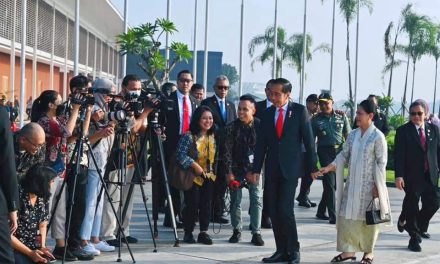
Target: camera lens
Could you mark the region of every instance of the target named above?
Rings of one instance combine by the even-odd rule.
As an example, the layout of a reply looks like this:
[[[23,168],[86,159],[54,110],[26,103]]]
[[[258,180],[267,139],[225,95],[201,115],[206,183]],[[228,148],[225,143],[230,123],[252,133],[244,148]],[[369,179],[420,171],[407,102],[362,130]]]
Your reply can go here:
[[[108,113],[108,120],[115,121],[120,121],[125,120],[126,116],[126,114],[124,110],[118,110],[120,111],[116,111]]]

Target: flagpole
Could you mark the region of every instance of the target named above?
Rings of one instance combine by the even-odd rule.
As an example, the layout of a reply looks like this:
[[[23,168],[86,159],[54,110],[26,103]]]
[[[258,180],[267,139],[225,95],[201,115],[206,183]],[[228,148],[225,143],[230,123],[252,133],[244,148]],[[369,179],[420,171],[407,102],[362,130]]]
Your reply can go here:
[[[334,54],[334,45],[335,27],[335,16],[336,4],[336,0],[333,0],[333,10],[332,29],[332,35],[331,52],[331,56],[330,75],[330,95],[332,92],[333,76],[333,72]]]
[[[126,34],[128,30],[127,14],[128,12],[128,0],[124,0],[124,20],[123,22],[124,34]],[[126,73],[126,66],[127,56],[125,53],[122,57],[122,76],[125,77]],[[117,76],[117,81],[119,81],[119,76]]]
[[[274,79],[278,77],[276,74],[277,74],[276,67],[277,69],[277,44],[278,36],[277,31],[278,25],[277,14],[278,4],[278,0],[275,0],[275,9],[274,28],[274,39],[273,58],[273,72],[272,76]]]
[[[79,61],[79,23],[80,17],[79,19],[80,7],[80,0],[75,0],[75,35],[74,42],[75,40],[74,46],[74,76],[78,75]]]
[[[19,119],[20,127],[21,129],[24,125],[25,101],[25,92],[26,88],[25,85],[26,57],[26,45],[27,41],[26,37],[27,13],[27,0],[22,0],[22,29],[21,34],[22,32],[21,51],[21,56],[20,61],[21,65],[20,84],[20,110]],[[11,88],[14,89],[14,87]]]
[[[209,0],[206,0],[205,20],[205,41],[204,58],[203,81],[203,85],[205,88],[207,92],[208,89],[207,85],[208,71],[208,36],[209,16]],[[206,98],[206,94],[205,92],[205,96]]]
[[[195,0],[194,15],[194,30],[193,49],[193,75],[194,83],[197,83],[197,43],[197,4],[198,6],[197,0]],[[206,87],[205,88],[206,90]]]
[[[170,53],[169,42],[169,34],[170,33],[166,32],[166,43],[165,52],[166,66],[166,70],[170,69],[169,68]],[[170,16],[171,0],[167,0],[167,20],[170,20]],[[168,82],[169,80],[169,71],[167,75],[166,76],[166,80],[164,81]]]
[[[304,16],[303,35],[303,49],[302,56],[301,75],[301,84],[299,98],[299,103],[302,104],[303,102],[304,91],[305,83],[305,70],[306,56],[307,36],[306,32],[307,18],[307,0],[304,0]]]
[[[355,69],[355,75],[354,94],[354,107],[356,107],[357,103],[357,97],[358,79],[358,60],[359,42],[359,31],[360,5],[360,0],[357,0],[357,19],[356,38],[356,50]]]
[[[240,48],[239,67],[239,95],[241,96],[243,92],[242,88],[243,82],[243,39],[244,20],[244,0],[242,0],[241,7],[241,18],[240,37]]]

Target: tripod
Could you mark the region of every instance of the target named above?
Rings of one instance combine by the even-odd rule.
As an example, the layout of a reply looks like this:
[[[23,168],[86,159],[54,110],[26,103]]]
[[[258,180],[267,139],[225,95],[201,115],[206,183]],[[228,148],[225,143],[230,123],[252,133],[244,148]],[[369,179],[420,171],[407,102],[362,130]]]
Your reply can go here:
[[[90,151],[92,148],[88,140],[84,134],[83,127],[84,122],[87,110],[85,107],[82,107],[80,115],[80,123],[79,127],[80,131],[80,136],[78,137],[69,165],[76,159],[75,170],[72,176],[74,177],[73,184],[73,188],[72,192],[69,196],[68,206],[69,206],[66,231],[65,232],[65,244],[62,262],[64,264],[67,250],[67,242],[69,238],[70,234],[70,227],[72,215],[72,211],[74,203],[76,190],[77,180],[80,169],[81,164],[80,164],[83,151],[83,147],[85,143]],[[61,189],[58,195],[57,194],[55,205],[51,215],[51,218],[48,225],[47,229],[48,231],[53,221],[54,213],[56,212],[58,204],[66,184],[66,177],[62,184]],[[93,152],[90,152],[93,161],[98,173],[101,183],[104,188],[107,197],[111,202],[111,198],[102,176],[101,171],[98,167]],[[133,255],[125,236],[124,232],[121,228],[120,220],[117,218],[117,214],[114,207],[112,203],[110,202],[111,207],[123,236],[132,259],[134,264],[136,262]],[[118,257],[118,262],[122,261],[120,257],[120,251]]]

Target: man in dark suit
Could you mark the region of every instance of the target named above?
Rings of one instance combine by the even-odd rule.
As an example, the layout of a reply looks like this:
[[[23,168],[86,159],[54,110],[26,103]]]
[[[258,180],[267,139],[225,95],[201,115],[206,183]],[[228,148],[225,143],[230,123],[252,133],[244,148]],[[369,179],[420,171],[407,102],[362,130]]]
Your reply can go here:
[[[0,263],[14,263],[14,257],[10,238],[11,234],[15,232],[17,228],[17,213],[19,201],[18,200],[18,189],[15,163],[15,159],[13,141],[8,114],[4,108],[0,106],[0,149],[2,150],[0,153],[0,231]]]
[[[395,182],[398,189],[406,191],[402,206],[402,211],[398,223],[398,228],[400,232],[407,231],[410,236],[408,248],[412,251],[418,252],[422,251],[420,245],[422,238],[430,239],[430,235],[427,233],[429,222],[440,206],[440,192],[438,187],[440,155],[440,136],[438,128],[434,125],[424,121],[427,116],[424,105],[419,101],[414,101],[410,107],[410,121],[397,129],[395,139]],[[419,202],[421,198],[422,208],[419,210]]]
[[[169,97],[170,100],[174,101],[174,108],[165,112],[166,122],[166,131],[165,129],[166,140],[164,144],[165,153],[167,164],[171,156],[175,153],[178,142],[181,136],[182,135],[189,130],[189,126],[192,114],[199,105],[198,101],[190,95],[190,91],[193,84],[193,76],[188,70],[180,71],[177,76],[177,90],[171,93]],[[180,213],[180,192],[174,188],[170,186],[173,201],[173,205],[175,214]],[[167,208],[165,215],[164,226],[171,227],[171,219]]]
[[[289,101],[292,85],[288,80],[278,77],[271,86],[271,94],[270,98],[273,105],[265,112],[261,121],[261,128],[258,132],[254,163],[252,174],[247,174],[248,181],[254,183],[260,181],[260,172],[265,162],[265,184],[264,195],[267,196],[268,208],[276,243],[276,252],[270,257],[262,259],[266,263],[271,263],[287,261],[291,263],[299,263],[300,258],[298,237],[294,209],[295,191],[298,183],[298,179],[305,171],[304,165],[308,165],[310,172],[315,176],[319,173],[317,167],[315,144],[308,114],[304,106]],[[306,153],[302,154],[302,145],[304,145]]]
[[[272,106],[272,104],[270,100],[270,87],[275,79],[270,79],[266,84],[265,90],[266,98],[265,100],[256,103],[256,112],[255,117],[256,117],[261,120],[263,117],[266,110]],[[267,199],[264,195],[263,198],[263,205],[261,223],[261,227],[264,228],[272,228],[272,226],[269,215],[268,216],[267,208],[266,203],[267,205]],[[264,175],[263,173],[263,177],[264,179]]]
[[[217,77],[213,88],[215,93],[212,97],[207,98],[201,102],[201,104],[209,107],[212,111],[214,122],[217,128],[216,136],[219,142],[219,157],[222,157],[225,150],[223,149],[224,145],[224,133],[225,135],[224,127],[229,123],[233,121],[237,118],[236,109],[234,103],[226,99],[229,88],[229,81],[227,77],[223,75]],[[214,185],[213,210],[214,214],[213,218],[213,222],[225,224],[229,222],[226,218],[223,217],[224,207],[225,202],[224,198],[226,190],[226,173],[222,160],[219,160],[217,174],[217,179]]]

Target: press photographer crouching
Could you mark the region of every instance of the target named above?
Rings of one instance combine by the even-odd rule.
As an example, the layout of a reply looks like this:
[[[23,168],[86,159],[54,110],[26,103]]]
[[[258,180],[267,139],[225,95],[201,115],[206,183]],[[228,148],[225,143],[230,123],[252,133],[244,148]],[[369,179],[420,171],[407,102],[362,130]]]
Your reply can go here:
[[[49,216],[49,208],[50,186],[58,174],[51,168],[37,164],[31,167],[19,183],[19,198],[20,208],[18,216],[18,227],[16,232],[11,236],[12,246],[14,250],[15,264],[41,263],[47,263],[55,259],[46,246],[46,241],[47,227]]]
[[[119,201],[127,207],[126,213],[123,221],[121,221],[128,243],[137,243],[137,239],[129,235],[129,224],[131,219],[133,206],[133,201],[132,196],[128,197],[128,191],[135,170],[134,157],[133,151],[139,152],[139,147],[137,133],[145,131],[148,125],[147,117],[153,109],[147,106],[147,97],[141,96],[142,92],[142,84],[139,78],[135,75],[126,75],[122,82],[122,90],[118,97],[116,97],[109,103],[110,109],[113,113],[110,118],[117,120],[115,131],[115,139],[107,166],[105,175],[108,176],[108,190],[113,201]],[[109,203],[108,199],[104,199],[100,237],[105,240],[112,246],[119,246],[117,221]],[[127,165],[124,173],[121,173],[122,168],[118,158],[118,150],[127,148]],[[129,134],[128,142],[134,143],[123,147],[121,143],[122,134]],[[118,217],[123,208],[116,204]],[[122,199],[119,189],[122,184]],[[121,178],[121,174],[126,176]]]
[[[37,164],[43,164],[45,161],[45,150],[44,146],[45,142],[45,133],[42,127],[38,123],[32,122],[23,126],[21,130],[14,134],[14,143],[15,161],[17,174],[17,178],[20,180],[24,177],[28,170],[33,166]]]
[[[112,99],[109,95],[114,94],[116,89],[112,81],[102,78],[95,81],[92,88],[95,100],[95,104],[92,111],[91,124],[89,130],[89,141],[92,147],[89,151],[89,158],[88,179],[85,194],[85,214],[82,222],[80,234],[82,242],[82,246],[85,252],[95,255],[99,255],[101,251],[106,252],[114,251],[115,247],[109,245],[104,241],[100,241],[99,236],[101,226],[103,202],[106,198],[103,194],[98,198],[102,186],[98,171],[99,169],[103,175],[114,139],[114,122],[109,120],[108,116],[110,112],[108,104]],[[90,155],[92,151],[96,161],[96,167]]]

